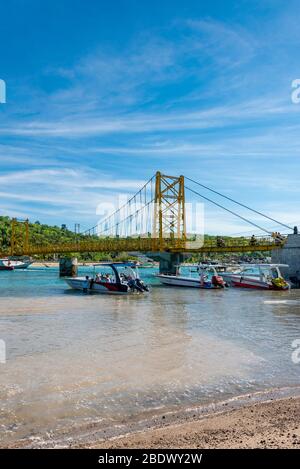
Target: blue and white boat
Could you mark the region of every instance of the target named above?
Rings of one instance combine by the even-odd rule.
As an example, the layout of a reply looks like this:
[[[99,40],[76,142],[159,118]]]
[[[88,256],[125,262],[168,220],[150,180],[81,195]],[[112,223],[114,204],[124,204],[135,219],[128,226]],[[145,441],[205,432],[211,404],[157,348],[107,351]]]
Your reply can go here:
[[[162,284],[170,286],[181,287],[189,287],[203,289],[212,289],[225,288],[226,284],[224,280],[218,273],[215,265],[203,265],[199,264],[197,267],[197,276],[192,276],[190,270],[190,276],[181,274],[181,265],[177,266],[175,274],[158,274],[157,276]]]

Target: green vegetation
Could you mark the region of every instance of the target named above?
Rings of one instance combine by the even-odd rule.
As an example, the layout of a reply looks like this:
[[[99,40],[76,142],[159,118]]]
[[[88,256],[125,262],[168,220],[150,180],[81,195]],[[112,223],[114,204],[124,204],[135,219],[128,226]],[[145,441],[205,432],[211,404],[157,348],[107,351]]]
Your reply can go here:
[[[68,230],[65,224],[61,227],[42,224],[38,221],[29,224],[30,239],[30,244],[37,245],[62,244],[74,242],[76,240],[97,239],[97,236],[88,236],[81,234],[76,234],[72,231]],[[119,253],[118,255],[107,253],[69,253],[70,256],[75,255],[80,261],[95,262],[113,259],[123,261],[127,260],[130,257],[125,253]],[[9,249],[11,240],[11,218],[2,216],[0,216],[0,251],[5,251]],[[21,240],[24,239],[24,226],[17,226],[16,233],[16,244],[21,243]],[[52,255],[46,255],[42,256],[33,256],[37,259],[54,260],[56,256]]]
[[[42,224],[38,221],[29,224],[29,228],[30,236],[29,240],[30,244],[37,245],[64,244],[73,242],[76,240],[97,239],[97,236],[89,236],[81,234],[77,234],[67,229],[66,225],[62,225],[61,227]],[[217,253],[208,255],[198,254],[192,255],[187,261],[195,263],[201,260],[209,260],[213,261],[218,260],[221,262],[229,262],[235,260],[244,260],[251,259],[262,260],[270,253],[250,252],[243,255],[228,253],[223,254]],[[127,253],[119,253],[117,257],[114,253],[71,253],[70,256],[75,255],[80,261],[95,262],[114,259],[115,260],[126,261],[129,257]],[[10,248],[11,234],[11,218],[0,216],[0,251],[6,251]],[[16,230],[16,244],[21,243],[24,238],[24,225],[18,224]],[[58,259],[53,255],[46,255],[42,256],[33,256],[37,259],[51,260]],[[204,239],[206,243],[215,242],[217,236],[205,235]],[[223,237],[225,243],[230,243],[231,237]]]

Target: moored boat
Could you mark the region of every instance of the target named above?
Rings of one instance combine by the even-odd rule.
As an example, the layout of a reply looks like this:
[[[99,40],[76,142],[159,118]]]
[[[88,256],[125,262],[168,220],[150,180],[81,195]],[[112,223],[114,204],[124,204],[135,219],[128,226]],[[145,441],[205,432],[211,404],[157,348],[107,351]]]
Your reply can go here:
[[[101,267],[102,272],[98,273],[95,272],[93,276],[78,277],[66,278],[64,279],[69,286],[74,289],[86,292],[93,292],[103,294],[115,294],[122,295],[137,292],[143,293],[149,290],[148,286],[140,279],[137,266],[133,263],[128,263],[116,262],[114,263],[102,263],[94,265],[94,268]]]
[[[214,265],[197,265],[197,276],[189,276],[181,274],[181,266],[177,266],[176,274],[173,275],[169,274],[158,274],[157,276],[162,284],[170,286],[183,287],[188,287],[204,289],[214,289],[223,288],[227,286],[223,278],[218,274]]]
[[[263,289],[264,290],[287,290],[290,288],[290,284],[284,279],[280,271],[280,267],[288,267],[287,265],[281,264],[243,264],[236,270],[232,272],[221,272],[224,279],[230,286],[238,288]]]
[[[29,260],[27,261],[15,260],[8,258],[2,258],[4,259],[0,259],[0,270],[6,270],[8,271],[22,269],[27,269],[32,263],[33,262]]]

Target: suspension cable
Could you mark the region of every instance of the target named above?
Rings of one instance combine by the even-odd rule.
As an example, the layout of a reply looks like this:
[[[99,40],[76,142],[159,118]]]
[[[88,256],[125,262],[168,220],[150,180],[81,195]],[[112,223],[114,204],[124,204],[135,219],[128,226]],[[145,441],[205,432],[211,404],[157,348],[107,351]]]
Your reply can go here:
[[[228,212],[239,218],[248,223],[265,232],[269,235],[273,234],[272,233],[264,228],[249,220],[244,217],[214,201],[194,190],[186,186],[185,187],[186,189],[190,191],[204,199],[210,202]]]
[[[150,182],[151,186],[151,193],[152,191],[152,184],[153,180],[155,177],[155,175],[154,175],[143,185],[141,189],[124,204],[118,209],[106,218],[92,228],[86,230],[82,233],[83,235],[97,228],[98,228],[98,226],[103,224],[109,220],[110,218],[114,216],[127,206],[130,202],[134,200],[136,196],[138,196],[146,187]]]
[[[126,222],[128,220],[132,219],[132,217],[133,217],[139,213],[147,207],[153,202],[153,200],[149,200],[146,205],[137,210],[133,213],[128,215],[125,219],[121,220],[122,221],[118,223],[120,224]],[[105,229],[101,231],[97,234],[99,235],[108,231],[110,229]],[[117,225],[114,225],[110,228],[113,228]]]
[[[227,196],[196,181],[186,176],[184,178],[210,191],[218,195],[247,209],[274,222],[278,225],[280,225],[286,228],[293,230],[293,228],[275,219],[256,210],[242,203],[237,201],[232,198]]]

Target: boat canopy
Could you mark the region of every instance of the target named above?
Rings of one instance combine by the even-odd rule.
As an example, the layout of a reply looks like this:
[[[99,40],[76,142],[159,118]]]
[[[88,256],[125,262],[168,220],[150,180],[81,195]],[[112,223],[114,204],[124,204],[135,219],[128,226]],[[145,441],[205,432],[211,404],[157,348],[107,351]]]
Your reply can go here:
[[[129,276],[135,279],[139,277],[136,263],[132,262],[100,262],[102,263],[93,264],[95,270],[95,267],[107,267],[111,268],[113,272],[115,277],[115,281],[117,284],[121,284],[122,282],[121,278],[123,274],[124,275]],[[124,269],[123,272],[118,271],[119,268]]]

